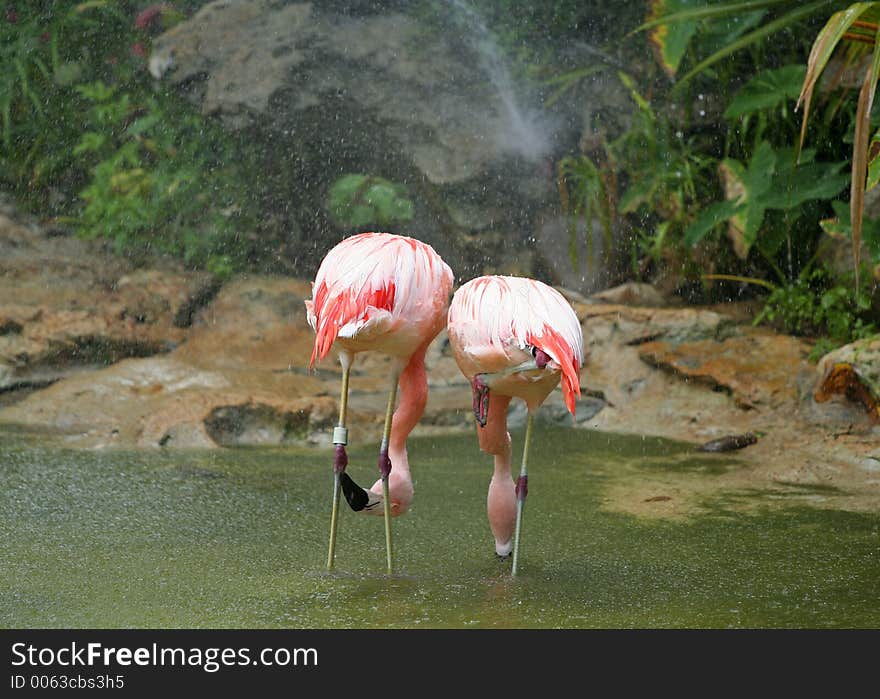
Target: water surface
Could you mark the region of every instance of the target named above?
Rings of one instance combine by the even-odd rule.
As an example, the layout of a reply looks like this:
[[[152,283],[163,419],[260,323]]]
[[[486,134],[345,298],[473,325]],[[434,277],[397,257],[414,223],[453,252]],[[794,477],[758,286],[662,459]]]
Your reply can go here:
[[[335,573],[324,572],[331,480],[331,450],[288,448],[177,452],[67,450],[41,437],[0,433],[0,625],[7,627],[232,627],[236,628],[587,627],[880,627],[880,516],[815,507],[760,491],[717,494],[704,502],[702,512],[686,519],[641,518],[603,507],[605,493],[645,476],[710,479],[740,464],[730,455],[695,455],[687,444],[544,427],[535,435],[519,577],[511,580],[508,563],[497,561],[485,516],[485,494],[491,469],[489,458],[479,453],[473,435],[412,439],[409,449],[416,476],[416,498],[410,513],[394,522],[398,574],[385,576],[383,520],[342,513]],[[370,484],[375,473],[375,447],[350,448],[350,472],[358,480]]]

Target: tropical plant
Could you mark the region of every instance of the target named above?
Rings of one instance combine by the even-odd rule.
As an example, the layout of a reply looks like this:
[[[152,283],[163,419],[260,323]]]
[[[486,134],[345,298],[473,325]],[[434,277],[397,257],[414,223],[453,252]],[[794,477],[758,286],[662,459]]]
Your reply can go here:
[[[412,201],[406,197],[406,188],[381,177],[362,174],[347,174],[336,180],[328,193],[327,206],[332,215],[340,225],[350,228],[360,228],[370,225],[384,227],[413,219],[414,207]]]
[[[648,32],[660,63],[670,77],[675,76],[690,44],[704,22],[724,18],[743,18],[754,12],[775,11],[773,18],[700,60],[678,80],[674,89],[678,90],[692,78],[724,58],[777,32],[794,26],[809,18],[825,17],[829,11],[834,11],[815,39],[809,56],[796,107],[804,106],[799,144],[803,148],[814,94],[820,76],[836,53],[842,53],[842,60],[837,63],[834,75],[822,89],[829,93],[841,83],[842,76],[854,68],[861,73],[861,87],[854,121],[855,127],[851,159],[850,212],[854,267],[854,281],[858,285],[862,225],[865,191],[880,179],[880,163],[876,160],[880,151],[880,135],[870,135],[870,113],[880,69],[880,51],[876,40],[880,23],[880,2],[853,3],[836,0],[819,0],[806,4],[783,0],[765,0],[724,2],[708,6],[695,0],[655,0],[647,21],[637,29]],[[842,52],[835,51],[841,44]]]
[[[705,207],[688,229],[684,240],[691,245],[696,244],[710,231],[726,221],[736,255],[744,260],[757,241],[768,210],[794,211],[807,201],[834,198],[846,185],[849,176],[840,172],[846,163],[813,162],[815,150],[805,150],[800,153],[800,163],[797,162],[797,153],[794,147],[776,150],[766,141],[761,141],[747,164],[732,158],[725,158],[718,167],[724,183],[726,200]],[[765,252],[772,252],[772,245],[769,250],[765,244]]]
[[[110,238],[120,252],[135,248],[179,256],[192,266],[203,267],[219,275],[225,275],[242,265],[248,251],[238,232],[247,219],[241,215],[248,196],[243,184],[245,179],[236,169],[237,161],[222,133],[206,124],[199,115],[150,98],[135,104],[129,94],[100,82],[78,86],[78,92],[92,104],[86,115],[91,128],[83,134],[73,153],[94,165],[91,182],[80,194],[84,204],[81,213],[73,219],[80,235],[89,238],[99,237]]]
[[[72,224],[80,236],[109,238],[120,252],[148,250],[179,256],[192,266],[225,274],[249,261],[256,245],[240,231],[249,229],[254,219],[248,213],[255,198],[251,179],[243,173],[251,160],[239,146],[182,100],[156,90],[145,66],[151,37],[179,21],[197,2],[156,3],[145,7],[143,3],[92,0],[85,2],[10,2],[0,20],[0,58],[6,69],[0,77],[0,181],[16,195],[21,205],[53,216],[57,223]]]
[[[568,220],[569,232],[569,256],[574,269],[578,265],[578,223],[582,220],[586,238],[587,264],[589,269],[593,269],[595,264],[593,239],[594,220],[598,220],[599,226],[606,243],[604,247],[607,256],[611,249],[612,226],[616,213],[616,180],[613,168],[600,168],[586,155],[564,157],[557,164],[557,184],[562,209]]]
[[[8,4],[0,21],[0,64],[5,68],[0,75],[0,180],[21,198],[34,198],[40,206],[46,206],[46,193],[54,186],[65,189],[79,185],[87,174],[77,164],[73,148],[79,137],[80,124],[69,115],[81,113],[88,107],[73,87],[83,81],[108,78],[110,73],[124,68],[117,59],[115,66],[108,63],[112,56],[122,57],[124,64],[128,53],[123,37],[129,35],[130,18],[114,3],[57,3],[35,1]]]
[[[748,131],[750,120],[757,119],[762,127],[766,127],[768,120],[768,112],[780,109],[780,118],[777,122],[786,123],[791,120],[790,104],[799,96],[806,70],[802,65],[793,64],[776,68],[763,70],[753,76],[741,88],[727,106],[723,115],[728,121],[744,120],[743,130]],[[765,128],[759,128],[755,138],[760,139]]]
[[[877,317],[871,305],[870,289],[836,284],[822,268],[812,267],[806,269],[794,280],[779,286],[773,285],[762,310],[755,318],[754,324],[766,323],[778,326],[784,332],[796,335],[820,337],[810,357],[814,361],[835,347],[874,335],[878,332]]]
[[[867,187],[876,184],[880,171],[875,164],[870,184],[867,178],[870,161],[878,158],[880,136],[870,137],[870,116],[880,69],[880,2],[860,2],[834,13],[819,33],[813,45],[807,64],[807,71],[797,104],[805,105],[800,143],[804,142],[813,94],[820,76],[841,43],[845,49],[843,60],[844,67],[858,65],[863,73],[855,121],[850,198],[850,235],[852,244],[855,286],[859,286],[860,258],[865,192]],[[873,159],[869,154],[869,148],[873,148]]]
[[[592,220],[597,220],[602,233],[610,244],[612,225],[617,218],[631,216],[638,220],[635,256],[645,254],[658,260],[666,247],[678,244],[710,186],[710,169],[714,161],[700,153],[694,143],[675,127],[667,116],[657,112],[640,92],[632,77],[621,71],[618,77],[638,109],[630,127],[614,140],[597,146],[595,153],[564,157],[558,164],[558,183],[561,204],[570,221],[569,249],[572,262],[576,262],[578,220],[582,219],[589,224],[583,227],[589,237],[593,232]],[[594,248],[588,238],[586,248],[589,254]]]
[[[708,53],[683,75],[677,78],[677,89],[722,60],[743,49],[759,44],[774,34],[793,27],[812,17],[820,16],[831,8],[841,7],[847,4],[841,0],[816,0],[807,4],[796,0],[732,0],[711,4],[701,0],[651,0],[648,18],[634,32],[647,31],[658,62],[670,78],[676,76],[690,45],[701,37],[710,39],[705,43],[709,50],[700,52],[701,56]],[[715,20],[729,20],[723,24]]]

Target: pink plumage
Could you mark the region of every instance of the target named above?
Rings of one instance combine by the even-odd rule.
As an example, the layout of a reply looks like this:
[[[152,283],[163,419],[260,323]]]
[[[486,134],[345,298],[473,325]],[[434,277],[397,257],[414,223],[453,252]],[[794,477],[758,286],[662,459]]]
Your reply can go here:
[[[406,359],[421,345],[435,337],[442,328],[453,279],[452,271],[429,244],[404,236],[371,232],[351,236],[334,247],[322,261],[313,284],[313,299],[306,302],[309,323],[317,333],[309,367],[326,356],[335,342],[351,353],[368,350],[376,350]]]
[[[550,371],[516,373],[493,386],[493,391],[525,399],[530,409],[535,409],[561,380],[564,399],[569,411],[574,415],[576,398],[580,395],[579,371],[584,361],[582,331],[576,315],[568,302],[552,287],[533,279],[505,276],[485,276],[467,282],[454,295],[448,314],[448,329],[452,351],[462,372],[471,380],[478,374],[494,374],[518,365],[534,354],[534,348],[541,350],[551,358]]]

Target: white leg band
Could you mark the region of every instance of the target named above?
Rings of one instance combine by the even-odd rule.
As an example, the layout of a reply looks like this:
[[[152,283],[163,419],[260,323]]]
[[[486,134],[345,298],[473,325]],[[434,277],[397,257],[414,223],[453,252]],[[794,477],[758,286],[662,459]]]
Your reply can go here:
[[[347,445],[347,435],[348,431],[346,427],[336,426],[333,431],[332,443],[338,445]]]

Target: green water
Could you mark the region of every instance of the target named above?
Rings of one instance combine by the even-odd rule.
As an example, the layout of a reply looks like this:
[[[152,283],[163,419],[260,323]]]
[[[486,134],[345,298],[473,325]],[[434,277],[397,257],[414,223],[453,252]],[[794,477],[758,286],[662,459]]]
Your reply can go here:
[[[342,512],[335,574],[324,572],[331,481],[329,449],[245,449],[216,452],[94,452],[66,450],[35,437],[0,434],[0,627],[295,627],[299,628],[424,627],[613,627],[880,627],[880,516],[817,508],[759,491],[714,494],[701,513],[686,520],[645,519],[599,507],[610,486],[636,482],[640,476],[710,479],[742,465],[728,455],[696,455],[687,447],[666,441],[612,436],[581,430],[544,428],[535,436],[519,578],[510,579],[509,564],[497,561],[485,516],[485,492],[491,468],[488,458],[478,452],[473,435],[411,440],[409,451],[416,475],[416,499],[410,513],[394,522],[398,574],[384,576],[383,520]],[[350,448],[352,476],[366,483],[373,482],[375,448]]]

